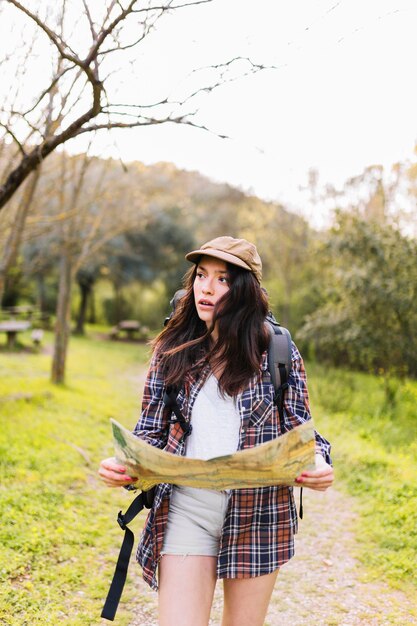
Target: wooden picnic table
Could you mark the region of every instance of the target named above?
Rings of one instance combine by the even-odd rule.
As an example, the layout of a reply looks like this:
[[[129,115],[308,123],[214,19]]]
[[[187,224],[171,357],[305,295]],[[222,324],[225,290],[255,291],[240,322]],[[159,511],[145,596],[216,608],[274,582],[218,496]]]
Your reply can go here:
[[[31,327],[31,323],[28,321],[9,320],[7,321],[0,322],[0,332],[5,332],[7,336],[7,347],[12,348],[16,346],[16,337],[19,332],[23,332],[27,330]]]
[[[126,334],[129,339],[133,339],[136,334],[140,331],[141,326],[139,322],[135,320],[122,320],[117,325],[117,331],[126,333]]]

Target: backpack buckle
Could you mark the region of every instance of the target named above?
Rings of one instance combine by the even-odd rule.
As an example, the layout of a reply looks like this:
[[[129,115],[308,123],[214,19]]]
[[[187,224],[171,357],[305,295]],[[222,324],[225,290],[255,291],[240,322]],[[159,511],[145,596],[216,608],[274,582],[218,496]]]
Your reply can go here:
[[[187,427],[184,431],[182,436],[180,440],[180,443],[183,443],[191,433],[192,431],[192,426],[190,422],[189,424],[188,422]]]
[[[126,530],[127,528],[127,526],[125,522],[125,518],[121,510],[120,510],[117,517],[117,521],[122,530]]]

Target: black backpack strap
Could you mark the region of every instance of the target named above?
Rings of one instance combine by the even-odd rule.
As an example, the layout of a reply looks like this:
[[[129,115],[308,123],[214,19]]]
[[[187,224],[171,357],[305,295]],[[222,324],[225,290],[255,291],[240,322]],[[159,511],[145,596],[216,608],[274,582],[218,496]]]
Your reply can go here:
[[[303,487],[301,487],[300,490],[299,509],[299,518],[302,519],[303,519]]]
[[[165,390],[163,398],[163,401],[166,407],[171,409],[175,416],[175,418],[171,418],[170,423],[173,424],[178,422],[180,425],[183,432],[181,439],[183,441],[191,434],[192,430],[192,426],[190,422],[185,419],[181,411],[177,402],[177,396],[179,391],[177,387],[172,385],[168,385]]]
[[[289,387],[288,380],[292,365],[292,341],[290,332],[285,328],[279,325],[271,313],[267,318],[266,323],[271,336],[269,344],[268,353],[269,370],[274,388],[274,401],[277,406],[279,414],[281,433],[285,432],[284,407],[283,409],[284,391]],[[301,487],[300,492],[299,517],[303,519],[303,487]]]
[[[266,324],[270,334],[270,340],[268,350],[268,357],[269,369],[274,390],[274,401],[278,409],[280,422],[281,432],[285,432],[284,410],[283,409],[284,393],[288,386],[288,380],[291,369],[292,359],[292,342],[290,332],[285,328],[279,325],[271,315],[267,317]]]
[[[109,591],[100,617],[113,621],[116,613],[122,592],[125,584],[129,562],[134,543],[134,534],[127,526],[144,507],[150,508],[152,504],[152,500],[153,490],[142,492],[133,500],[124,515],[120,510],[117,518],[117,522],[125,533]]]

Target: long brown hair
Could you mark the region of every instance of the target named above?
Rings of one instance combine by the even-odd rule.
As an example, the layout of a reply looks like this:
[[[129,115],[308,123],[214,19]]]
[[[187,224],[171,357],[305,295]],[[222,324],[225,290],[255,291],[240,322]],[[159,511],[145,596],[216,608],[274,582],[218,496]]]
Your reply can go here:
[[[200,320],[195,306],[193,286],[197,271],[197,264],[185,274],[184,285],[186,293],[179,302],[172,318],[166,327],[152,343],[154,350],[161,355],[164,379],[167,385],[182,385],[187,373],[193,369],[199,371],[208,360],[213,369],[222,368],[223,372],[219,379],[220,392],[234,396],[246,386],[253,375],[259,371],[262,354],[268,347],[268,334],[264,324],[268,309],[267,297],[252,272],[227,263],[229,289],[215,305],[212,326],[208,329],[204,321]],[[212,341],[211,334],[217,322],[218,340]]]

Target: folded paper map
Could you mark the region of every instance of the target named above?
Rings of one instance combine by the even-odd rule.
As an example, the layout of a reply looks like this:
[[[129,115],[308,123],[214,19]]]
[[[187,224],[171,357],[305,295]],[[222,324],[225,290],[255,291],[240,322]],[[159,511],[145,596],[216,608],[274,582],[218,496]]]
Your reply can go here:
[[[139,477],[134,485],[143,490],[147,490],[159,483],[165,483],[216,490],[259,487],[277,485],[297,485],[294,479],[304,471],[315,469],[315,444],[314,427],[311,420],[277,438],[258,446],[228,455],[203,460],[181,457],[161,450],[138,438],[116,421],[111,419],[116,457],[119,462],[126,466],[129,475]]]

